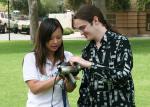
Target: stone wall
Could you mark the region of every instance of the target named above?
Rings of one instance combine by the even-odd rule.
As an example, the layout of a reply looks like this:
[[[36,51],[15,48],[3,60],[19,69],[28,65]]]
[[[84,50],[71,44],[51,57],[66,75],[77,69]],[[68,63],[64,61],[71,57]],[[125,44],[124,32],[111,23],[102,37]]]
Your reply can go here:
[[[149,22],[147,22],[147,14],[150,14],[146,12],[128,11],[130,12],[118,12],[114,15],[116,15],[116,22],[115,26],[117,30],[121,33],[126,34],[130,36],[135,36],[145,34],[150,34],[150,32],[147,28],[147,26]]]

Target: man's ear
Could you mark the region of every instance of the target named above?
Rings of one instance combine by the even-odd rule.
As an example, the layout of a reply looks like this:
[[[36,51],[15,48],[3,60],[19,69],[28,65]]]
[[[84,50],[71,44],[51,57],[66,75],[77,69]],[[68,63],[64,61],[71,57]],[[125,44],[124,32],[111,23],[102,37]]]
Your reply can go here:
[[[94,16],[93,19],[93,23],[98,24],[99,22],[99,20],[97,16]]]

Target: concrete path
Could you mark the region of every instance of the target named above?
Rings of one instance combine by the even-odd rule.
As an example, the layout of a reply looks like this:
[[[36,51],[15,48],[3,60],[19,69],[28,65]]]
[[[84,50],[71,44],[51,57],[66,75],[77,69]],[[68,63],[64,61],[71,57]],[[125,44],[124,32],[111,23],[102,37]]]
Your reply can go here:
[[[63,40],[84,40],[85,39],[84,36],[81,35],[80,32],[75,32],[74,34],[66,35],[63,36]],[[18,32],[18,34],[10,33],[10,40],[30,40],[31,39],[30,35],[23,34],[19,34]],[[0,32],[0,40],[9,40],[9,34],[8,33],[4,34],[1,34]]]
[[[84,36],[79,33],[81,32],[76,32],[74,33],[69,35],[65,35],[63,36],[63,40],[85,40],[85,37]],[[10,40],[30,40],[31,39],[30,35],[23,34],[17,33],[19,34],[10,33]],[[1,34],[0,32],[0,41],[5,40],[9,40],[9,34],[8,33],[4,34]],[[150,35],[148,34],[146,35],[139,35],[135,37],[130,37],[133,38],[142,38],[140,39],[145,38],[150,38]]]
[[[85,40],[85,37],[84,36],[79,33],[81,32],[76,32],[74,33],[69,35],[65,35],[63,36],[63,40]]]

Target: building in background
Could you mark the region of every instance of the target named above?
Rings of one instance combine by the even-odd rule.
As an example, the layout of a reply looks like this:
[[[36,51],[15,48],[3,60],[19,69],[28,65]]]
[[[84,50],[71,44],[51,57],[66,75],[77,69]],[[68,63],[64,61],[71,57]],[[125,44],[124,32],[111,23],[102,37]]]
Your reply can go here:
[[[72,11],[68,11],[64,13],[54,13],[48,14],[49,19],[50,18],[54,18],[58,19],[63,27],[64,28],[72,28],[73,24],[72,26],[72,20],[73,12]]]
[[[131,36],[139,36],[150,35],[150,3],[145,6],[146,7],[145,11],[138,11],[137,9],[137,5],[136,7],[137,0],[130,0],[131,2],[130,9],[126,11],[119,11],[115,12],[111,11],[108,11],[104,5],[100,7],[106,18],[106,21],[107,19],[109,23],[110,22],[113,27],[121,33],[124,34]],[[102,2],[100,0],[98,3],[97,0],[93,0],[93,1],[97,1],[95,3],[96,6],[99,6],[100,3],[102,4],[103,4],[105,3],[103,2],[101,3]]]

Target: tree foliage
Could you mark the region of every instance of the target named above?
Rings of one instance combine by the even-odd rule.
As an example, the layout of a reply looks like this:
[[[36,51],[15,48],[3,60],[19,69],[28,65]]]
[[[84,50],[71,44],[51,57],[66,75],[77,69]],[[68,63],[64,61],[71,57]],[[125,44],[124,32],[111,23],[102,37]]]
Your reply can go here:
[[[66,10],[67,9],[76,11],[74,10],[76,10],[83,4],[92,4],[92,0],[64,0]]]
[[[61,12],[65,9],[64,8],[63,4],[59,4],[61,3],[59,2],[64,0],[36,0],[38,4],[38,9],[39,7],[38,12],[39,16],[42,17],[46,15],[48,13],[52,13],[56,12],[55,13]],[[10,0],[10,4],[11,10],[19,10],[24,14],[28,14],[29,12],[28,5],[28,1],[26,0]],[[6,0],[0,0],[0,3],[4,5],[5,6],[7,6],[8,1]]]
[[[0,0],[0,3],[5,4],[7,4],[8,1],[6,0]]]
[[[38,0],[38,9],[39,7],[38,12],[39,17],[42,17],[46,15],[46,10],[43,6],[41,2],[41,0]]]
[[[41,4],[42,4],[44,10],[48,13],[55,13],[53,12],[57,13],[61,11],[61,8],[63,8],[63,2],[64,1],[60,2],[62,0],[41,0]]]
[[[150,0],[137,0],[137,4],[138,10],[145,10],[146,9],[146,5],[150,5]],[[150,7],[149,6],[149,8],[150,8]]]
[[[28,9],[28,1],[26,0],[12,0],[10,1],[12,9],[15,10],[20,10],[22,13],[27,14],[28,14],[29,10]]]
[[[130,0],[106,0],[106,7],[108,10],[117,11],[125,11],[129,9],[130,9]]]
[[[9,7],[4,4],[0,2],[0,11],[6,11],[8,8]]]

